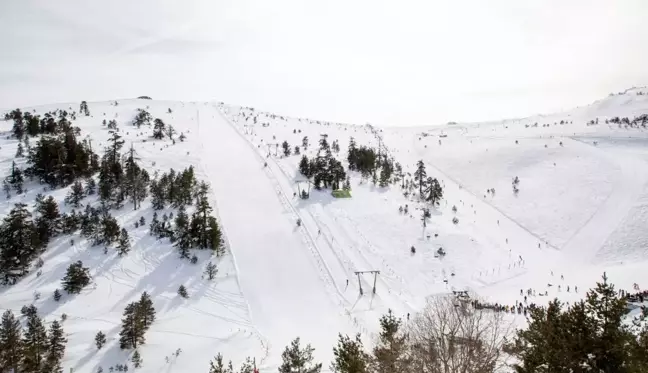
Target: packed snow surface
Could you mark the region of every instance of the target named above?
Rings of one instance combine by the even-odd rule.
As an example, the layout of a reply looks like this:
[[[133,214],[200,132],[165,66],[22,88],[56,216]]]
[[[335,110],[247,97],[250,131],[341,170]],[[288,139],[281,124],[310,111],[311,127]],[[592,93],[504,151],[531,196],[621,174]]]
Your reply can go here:
[[[209,360],[219,352],[236,364],[251,355],[262,372],[276,371],[284,347],[297,336],[317,349],[315,355],[327,371],[337,333],[360,334],[368,345],[376,338],[378,317],[391,309],[404,319],[421,308],[427,297],[467,289],[490,301],[512,305],[529,288],[549,295],[533,297],[535,304],[557,297],[568,302],[580,298],[606,271],[609,279],[619,287],[631,290],[634,283],[647,287],[648,233],[648,133],[645,127],[605,122],[614,117],[633,117],[648,113],[648,88],[636,88],[568,112],[499,122],[404,128],[383,128],[286,117],[213,102],[172,102],[138,99],[88,103],[92,116],[79,116],[73,123],[101,150],[109,136],[102,119],[115,119],[128,146],[132,143],[145,167],[152,173],[194,166],[198,178],[211,184],[211,201],[225,237],[227,254],[219,259],[197,250],[198,264],[179,259],[175,247],[148,234],[148,225],[136,229],[133,224],[143,215],[149,222],[153,213],[149,200],[137,211],[130,204],[113,213],[132,236],[133,250],[124,257],[91,245],[80,236],[57,238],[46,251],[41,276],[33,272],[13,286],[2,288],[1,307],[19,313],[21,306],[34,303],[47,322],[67,313],[64,327],[69,339],[64,362],[64,371],[91,372],[129,361],[131,351],[119,350],[118,337],[123,308],[147,290],[153,300],[158,315],[139,350],[144,360],[141,372],[207,372]],[[339,142],[341,152],[332,154],[345,163],[350,136],[360,145],[379,147],[403,167],[405,173],[414,173],[417,160],[424,160],[428,175],[439,179],[445,195],[424,229],[420,221],[422,204],[404,194],[398,183],[382,188],[351,171],[352,198],[334,198],[328,190],[312,190],[309,200],[295,197],[307,185],[297,169],[301,155],[282,156],[281,142],[300,146],[302,154],[315,155],[321,135]],[[78,295],[65,295],[58,304],[51,298],[70,263],[79,260],[90,267],[94,282]],[[186,141],[153,140],[150,127],[135,128],[131,121],[140,107],[186,134]],[[54,195],[64,212],[66,189],[47,190],[31,181],[26,193],[1,201],[4,216],[19,201],[32,206],[36,194]],[[8,174],[18,141],[9,137],[12,122],[1,121],[4,139],[0,141],[3,173]],[[55,109],[78,110],[78,103],[24,108],[39,115]],[[204,265],[212,259],[220,270],[212,282],[203,278]],[[97,351],[93,337],[99,329],[108,335],[108,345]],[[191,296],[185,300],[175,293],[183,283]],[[519,177],[519,193],[513,193],[511,181]],[[380,271],[379,276],[367,273],[357,277],[356,271]],[[524,316],[510,316],[513,322],[524,324]],[[579,293],[565,291],[566,286],[579,287]],[[308,148],[301,147],[305,135],[309,140]],[[25,158],[17,158],[17,164],[24,168]],[[409,213],[398,213],[407,203]],[[441,247],[448,255],[435,255]]]

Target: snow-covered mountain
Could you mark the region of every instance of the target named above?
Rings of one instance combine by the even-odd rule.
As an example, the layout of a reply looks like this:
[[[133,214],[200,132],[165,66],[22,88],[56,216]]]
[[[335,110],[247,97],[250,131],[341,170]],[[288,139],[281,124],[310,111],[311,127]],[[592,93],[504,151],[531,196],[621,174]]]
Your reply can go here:
[[[41,256],[43,263],[13,285],[1,287],[0,307],[19,315],[22,306],[33,304],[47,323],[66,315],[63,325],[68,341],[63,366],[65,371],[90,372],[129,362],[132,351],[118,348],[123,309],[147,291],[158,313],[139,350],[144,362],[140,372],[204,372],[217,352],[237,363],[250,355],[262,372],[276,371],[283,349],[295,336],[312,345],[327,371],[337,333],[360,334],[368,344],[375,338],[378,318],[389,309],[404,319],[421,308],[428,296],[469,289],[490,301],[509,305],[520,299],[520,289],[536,289],[535,304],[554,297],[567,301],[577,300],[604,272],[620,288],[645,287],[648,233],[644,228],[648,222],[648,88],[634,88],[568,112],[495,122],[407,128],[381,128],[289,117],[213,102],[173,102],[139,99],[88,103],[89,117],[79,113],[79,103],[21,108],[35,116],[63,110],[76,115],[70,121],[100,156],[111,135],[108,125],[112,120],[125,143],[123,152],[132,147],[151,177],[193,166],[196,178],[210,183],[209,201],[223,234],[224,255],[217,256],[208,250],[191,249],[198,262],[179,258],[178,250],[168,238],[158,239],[148,231],[153,215],[178,214],[178,208],[153,209],[150,196],[136,210],[131,203],[110,212],[128,232],[132,246],[129,253],[119,257],[113,245],[94,245],[79,232],[55,237]],[[332,147],[331,156],[341,161],[349,177],[352,198],[335,198],[329,189],[314,190],[300,172],[301,156],[316,157],[323,137]],[[382,187],[348,168],[348,150],[351,137],[358,146],[371,146],[402,167],[404,178]],[[34,180],[25,181],[26,191],[1,201],[2,216],[7,216],[16,203],[25,203],[33,212],[36,195],[54,196],[62,213],[73,210],[64,200],[71,187],[50,189]],[[428,176],[438,180],[444,191],[438,207],[418,200],[418,189],[401,187],[413,180],[419,159],[424,162]],[[88,268],[93,281],[78,294],[64,294],[58,302],[52,298],[70,264],[78,261]],[[12,136],[13,120],[0,121],[4,136],[0,143],[3,175],[11,175],[13,161],[22,170],[29,166],[27,157],[15,157],[20,141]],[[152,139],[153,126],[132,124],[140,109],[176,128],[176,138]],[[219,268],[214,280],[208,280],[203,271],[209,261]],[[107,335],[107,345],[98,350],[93,340],[99,330]],[[82,205],[100,206],[98,195],[84,197]],[[188,299],[176,294],[180,285],[187,287]],[[304,188],[311,191],[308,199],[298,198]],[[290,155],[284,155],[283,142],[289,143]],[[523,315],[512,315],[516,322],[524,323]],[[358,271],[381,271],[377,276],[369,272],[356,276]],[[431,212],[423,225],[423,209]]]

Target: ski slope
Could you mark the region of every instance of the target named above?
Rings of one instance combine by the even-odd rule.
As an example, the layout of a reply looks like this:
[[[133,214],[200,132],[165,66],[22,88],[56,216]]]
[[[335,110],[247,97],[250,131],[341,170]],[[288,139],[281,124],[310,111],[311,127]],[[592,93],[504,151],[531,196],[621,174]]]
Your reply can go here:
[[[200,260],[194,265],[180,259],[170,242],[152,238],[147,227],[133,227],[142,215],[150,222],[153,211],[148,200],[135,212],[130,204],[113,213],[132,236],[133,251],[121,258],[112,250],[107,253],[78,236],[58,238],[47,247],[42,276],[32,273],[13,286],[0,289],[0,307],[19,313],[21,306],[34,303],[47,322],[68,314],[63,326],[69,337],[63,368],[86,373],[129,362],[130,351],[119,351],[118,338],[123,308],[146,291],[151,294],[158,315],[139,350],[144,360],[141,372],[207,372],[209,360],[219,352],[238,365],[247,356],[254,357],[262,372],[277,371],[283,349],[295,336],[312,345],[326,372],[338,333],[360,334],[368,346],[375,340],[379,316],[391,309],[403,319],[421,309],[427,297],[468,289],[492,302],[511,304],[520,300],[520,290],[532,288],[549,296],[530,299],[539,304],[555,297],[574,302],[606,272],[612,283],[631,291],[634,282],[646,288],[648,201],[648,135],[646,129],[604,124],[607,118],[648,113],[648,89],[637,88],[564,113],[495,122],[409,128],[384,128],[287,117],[214,102],[178,102],[135,99],[88,103],[92,116],[72,121],[101,150],[109,135],[101,120],[115,118],[128,147],[132,143],[144,166],[152,173],[194,166],[198,178],[211,184],[211,203],[224,232],[227,254],[220,259],[196,250]],[[340,143],[340,152],[333,155],[346,165],[346,150],[351,136],[360,145],[379,146],[412,174],[418,160],[424,160],[428,175],[438,178],[444,189],[444,198],[424,229],[420,220],[422,204],[404,194],[397,184],[382,189],[351,171],[352,199],[335,199],[328,190],[312,191],[309,200],[297,199],[301,155],[282,156],[280,144],[285,140],[294,148],[307,135],[310,144],[301,154],[316,155],[318,139],[324,134]],[[94,282],[79,294],[54,303],[52,296],[70,263],[79,260],[90,267]],[[185,142],[151,139],[151,127],[135,128],[131,123],[138,107],[149,111],[188,136]],[[36,193],[55,196],[64,212],[66,189],[49,191],[31,181],[26,193],[0,201],[3,216],[20,200],[32,206]],[[12,123],[0,120],[2,172],[8,174],[18,143],[8,136]],[[202,275],[206,262],[215,261],[220,269],[216,279],[208,282]],[[25,108],[39,114],[58,108],[76,111],[79,103]],[[100,329],[108,336],[108,344],[97,352],[93,337]],[[187,287],[190,297],[184,300],[175,293],[181,283]],[[518,175],[520,192],[515,196],[510,181]],[[354,275],[359,271],[381,271],[377,278],[370,274]],[[511,316],[511,321],[523,326],[523,316]],[[579,287],[579,293],[564,291],[566,285]],[[448,253],[444,258],[434,254],[440,247]],[[17,165],[25,167],[26,158],[18,158]],[[408,204],[409,214],[397,211]],[[587,125],[598,117],[599,125]]]

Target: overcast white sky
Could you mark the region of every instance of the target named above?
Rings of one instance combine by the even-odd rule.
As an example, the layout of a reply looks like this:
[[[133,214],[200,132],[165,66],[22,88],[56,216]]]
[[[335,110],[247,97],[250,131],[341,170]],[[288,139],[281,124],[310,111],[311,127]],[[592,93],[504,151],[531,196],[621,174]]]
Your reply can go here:
[[[107,0],[103,1],[59,0],[3,0],[0,9],[0,108],[57,102],[103,100],[149,95],[156,99],[213,100],[246,105],[292,115],[359,123],[405,125],[494,119],[553,111],[588,103],[612,92],[638,85],[648,85],[648,0],[325,0]]]

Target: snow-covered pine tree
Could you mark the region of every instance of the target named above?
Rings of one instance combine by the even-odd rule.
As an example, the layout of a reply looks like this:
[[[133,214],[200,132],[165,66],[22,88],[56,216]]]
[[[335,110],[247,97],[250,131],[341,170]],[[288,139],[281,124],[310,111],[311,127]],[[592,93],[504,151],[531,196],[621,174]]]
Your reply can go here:
[[[207,276],[209,280],[213,280],[213,279],[217,273],[218,272],[217,265],[211,262],[208,262],[205,268],[205,272],[204,272]]]
[[[298,337],[291,342],[290,346],[287,346],[282,354],[282,363],[278,369],[279,373],[320,373],[323,364],[313,362],[314,358],[313,356],[314,348],[312,348],[310,344],[306,345],[303,349],[300,346],[300,338]]]
[[[288,142],[286,141],[285,140],[282,144],[282,147],[284,156],[288,157],[291,153],[291,148]]]
[[[70,190],[65,199],[65,203],[69,204],[76,208],[80,208],[80,203],[86,195],[84,188],[80,181],[75,181],[72,185]]]
[[[121,256],[128,254],[130,250],[130,238],[126,229],[122,227],[118,241],[117,247],[118,255]]]
[[[299,170],[301,174],[308,178],[310,178],[312,175],[310,168],[310,164],[307,156],[303,155],[300,161],[299,166]]]
[[[36,228],[31,218],[31,214],[28,210],[26,204],[21,203],[17,203],[5,218],[0,231],[0,277],[4,283],[13,284],[19,278],[26,274],[32,261],[38,256],[41,245],[39,242]]]
[[[106,336],[102,331],[98,331],[95,337],[95,342],[97,349],[100,349],[105,345],[106,341]]]
[[[180,287],[178,289],[178,294],[182,297],[184,298],[188,298],[188,293],[186,287],[184,285],[180,285]]]
[[[331,370],[335,373],[366,373],[370,372],[370,366],[371,358],[365,351],[359,334],[353,339],[346,335],[339,334],[337,346],[333,348],[334,356],[334,360],[331,365]]]
[[[414,174],[415,180],[417,182],[419,189],[419,195],[422,200],[424,197],[423,190],[424,192],[425,183],[427,176],[424,163],[421,159],[417,163],[417,168]]]
[[[140,368],[143,362],[143,361],[138,350],[135,350],[135,351],[131,359],[131,361],[133,364],[134,368]]]
[[[438,206],[440,201],[443,197],[443,190],[440,184],[436,178],[428,178],[427,189],[428,196],[427,196],[426,200],[434,206]]]
[[[46,329],[41,319],[36,313],[28,317],[25,331],[23,335],[23,341],[22,362],[21,367],[23,372],[38,372],[42,371],[43,364],[47,354],[48,338]]]
[[[12,162],[11,172],[9,176],[7,177],[7,181],[11,187],[15,190],[17,194],[22,194],[23,190],[24,178],[22,170],[16,166],[15,161]]]
[[[22,357],[23,349],[23,342],[21,337],[22,333],[20,322],[14,315],[11,310],[8,310],[3,313],[0,325],[0,367],[9,371],[19,372],[19,369]]]
[[[135,348],[145,342],[144,335],[144,329],[141,321],[137,316],[137,302],[132,302],[126,306],[122,320],[122,328],[120,332],[120,349],[128,349]]]
[[[153,138],[160,140],[164,138],[165,136],[166,125],[165,124],[160,118],[156,118],[154,121]]]
[[[96,189],[97,187],[95,179],[92,177],[90,177],[86,179],[85,189],[85,193],[88,195],[93,195],[96,193]]]
[[[180,256],[180,258],[187,259],[189,258],[190,254],[189,250],[193,245],[190,229],[190,223],[188,215],[186,214],[184,206],[181,206],[178,211],[175,217],[174,222],[174,233],[175,245],[178,249]]]
[[[78,294],[86,286],[90,283],[91,279],[89,272],[89,268],[83,267],[83,263],[80,261],[76,262],[71,264],[70,265],[67,270],[66,275],[62,281],[63,289],[67,292],[71,294]]]
[[[380,318],[380,325],[381,329],[378,341],[373,350],[374,372],[379,373],[388,373],[408,371],[411,362],[408,356],[407,345],[407,337],[403,332],[401,327],[402,323],[401,319],[395,317],[392,311],[388,309],[388,313]]]
[[[18,144],[16,152],[15,157],[19,158],[24,157],[24,150],[23,143],[19,141]]]
[[[55,320],[50,324],[50,328],[48,332],[47,355],[44,362],[43,372],[62,373],[63,371],[61,364],[61,362],[64,356],[67,340],[63,329],[60,323]]]
[[[144,329],[144,330],[148,330],[151,324],[155,321],[156,313],[154,306],[149,294],[147,292],[143,292],[137,304],[136,316],[139,321]]]

